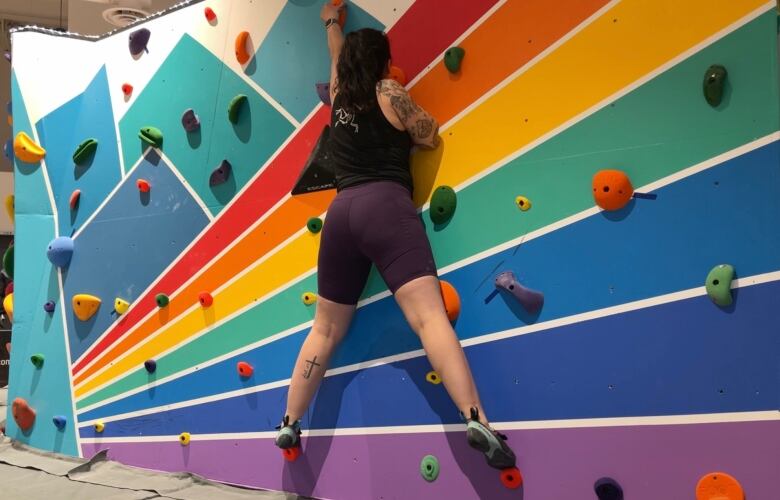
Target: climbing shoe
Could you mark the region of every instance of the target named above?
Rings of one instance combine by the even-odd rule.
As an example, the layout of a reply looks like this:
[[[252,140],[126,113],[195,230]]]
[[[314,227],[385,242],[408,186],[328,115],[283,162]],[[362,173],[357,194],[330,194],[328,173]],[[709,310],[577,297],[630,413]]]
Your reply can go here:
[[[514,452],[508,446],[505,442],[508,437],[498,432],[490,429],[479,421],[479,416],[477,408],[471,408],[471,414],[470,418],[466,419],[467,425],[467,437],[469,445],[473,448],[480,451],[485,454],[487,463],[492,467],[498,469],[503,469],[515,467],[516,459]]]
[[[290,424],[289,421],[289,416],[285,415],[282,424],[281,424],[275,428],[279,431],[274,442],[280,449],[288,449],[293,448],[299,445],[301,432],[300,427],[300,421],[298,420]]]

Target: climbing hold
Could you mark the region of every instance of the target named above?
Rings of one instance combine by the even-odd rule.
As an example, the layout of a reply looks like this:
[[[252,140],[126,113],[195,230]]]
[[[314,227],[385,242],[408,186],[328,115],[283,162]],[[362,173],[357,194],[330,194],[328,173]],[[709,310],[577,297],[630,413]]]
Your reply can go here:
[[[328,145],[330,127],[325,125],[316,144],[308,158],[291,192],[292,195],[297,195],[335,188],[335,175]]]
[[[206,16],[207,21],[211,23],[211,22],[215,21],[217,16],[216,15],[213,9],[207,6],[204,10],[205,18]]]
[[[74,247],[73,241],[70,237],[60,236],[50,242],[47,249],[47,258],[56,266],[62,268],[67,267],[69,264],[73,253]]]
[[[137,187],[141,193],[148,193],[150,190],[150,186],[151,188],[149,181],[148,181],[144,179],[138,179],[136,182]]]
[[[540,292],[527,288],[522,285],[517,281],[516,277],[512,271],[505,271],[498,274],[495,279],[495,284],[496,288],[504,290],[514,296],[527,312],[534,313],[542,307],[544,300],[544,295]]]
[[[465,51],[463,48],[455,46],[457,47],[452,47],[445,52],[444,57],[444,62],[445,66],[450,73],[457,73],[460,69],[462,61],[465,55]]]
[[[72,307],[77,318],[82,321],[88,321],[97,311],[101,303],[101,300],[95,296],[87,294],[75,294],[72,299]]]
[[[198,116],[191,107],[185,111],[181,117],[181,121],[184,128],[187,132],[193,132],[197,131],[200,127],[200,121]]]
[[[73,162],[77,165],[81,165],[87,161],[95,152],[97,148],[98,144],[97,140],[93,138],[89,138],[82,142],[76,149],[72,157]]]
[[[13,141],[9,138],[4,145],[3,148],[5,157],[11,162],[13,163],[15,159],[13,147]]]
[[[247,378],[251,377],[253,373],[253,366],[248,363],[244,361],[239,361],[237,364],[237,370],[240,376],[240,377]]]
[[[321,219],[317,217],[311,217],[307,222],[307,227],[310,232],[315,234],[320,232],[323,226],[323,223]]]
[[[119,315],[126,313],[130,305],[128,301],[122,299],[117,297],[114,302],[114,311]]]
[[[55,309],[55,302],[51,300],[50,300],[45,303],[43,307],[45,312],[49,313],[53,313]]]
[[[247,31],[243,31],[236,37],[235,44],[235,52],[236,58],[241,65],[242,65],[248,62],[251,56],[249,49],[248,50],[249,32]]]
[[[29,430],[34,424],[36,416],[36,411],[30,406],[26,400],[20,397],[14,399],[12,406],[12,416],[18,427],[23,431]]]
[[[11,281],[6,285],[4,292],[5,296],[6,295],[13,293],[14,289],[14,283],[15,282]]]
[[[317,295],[312,292],[304,292],[301,297],[304,304],[308,306],[313,304],[316,303],[317,299]]]
[[[215,186],[220,185],[228,181],[229,178],[232,171],[232,166],[228,160],[222,160],[219,166],[213,170],[210,176],[209,181],[209,186]]]
[[[79,189],[75,189],[70,196],[69,203],[70,209],[73,210],[77,208],[80,198],[81,191]]]
[[[431,220],[436,224],[442,224],[448,221],[454,214],[457,204],[457,199],[455,191],[449,186],[444,185],[436,188],[431,199],[429,212]]]
[[[339,14],[338,23],[343,30],[344,25],[346,21],[346,6],[345,6],[339,10]],[[343,2],[343,0],[332,0],[332,5],[337,7],[342,6]]]
[[[440,280],[440,285],[441,295],[443,300],[446,313],[450,322],[456,321],[459,315],[461,307],[461,303],[458,292],[449,282]]]
[[[511,468],[503,469],[500,474],[501,481],[503,485],[507,488],[511,489],[515,489],[519,488],[523,484],[523,480],[522,476],[520,472],[515,466]]]
[[[101,433],[105,430],[105,425],[103,421],[99,420],[92,425],[94,425],[94,429],[96,433]]]
[[[4,57],[10,64],[12,61],[12,56],[10,51],[4,51]]]
[[[441,379],[438,374],[434,371],[431,371],[426,374],[426,380],[431,383],[437,385],[441,383]]]
[[[38,353],[31,355],[30,359],[32,363],[35,367],[39,369],[43,367],[44,361],[44,355],[39,353]]]
[[[5,271],[9,278],[13,279],[14,275],[14,250],[15,246],[12,244],[6,249],[3,255],[2,264]]]
[[[744,500],[745,497],[744,492],[739,482],[732,476],[723,472],[712,472],[701,477],[696,487],[696,500]]]
[[[213,296],[208,292],[201,292],[199,295],[199,300],[201,307],[206,308],[210,307],[213,303]]]
[[[131,55],[136,56],[145,51],[148,53],[148,49],[147,47],[151,34],[150,30],[146,28],[142,28],[129,34],[129,48]]]
[[[229,104],[228,109],[228,117],[230,122],[234,124],[238,123],[241,111],[248,100],[247,95],[239,94],[232,99]]]
[[[160,129],[151,126],[147,126],[140,129],[138,136],[142,141],[149,145],[157,148],[161,148],[163,143],[163,135]]]
[[[435,481],[439,474],[439,463],[435,456],[431,455],[425,455],[421,461],[420,466],[420,472],[422,476],[426,481],[431,482]]]
[[[595,203],[604,210],[611,211],[618,210],[624,207],[630,200],[634,192],[633,187],[628,177],[624,172],[617,170],[601,170],[594,175],[592,183],[593,193]]]
[[[12,293],[5,296],[3,300],[3,308],[9,320],[13,323],[13,293]]]
[[[24,132],[19,132],[15,137],[13,145],[13,150],[16,158],[26,163],[36,163],[42,160],[46,156],[46,151]]]
[[[61,430],[65,428],[67,421],[66,417],[63,415],[55,415],[52,419],[52,421],[57,428],[57,429]]]
[[[161,308],[165,307],[169,304],[170,300],[168,296],[166,294],[162,293],[158,293],[155,298],[157,305]]]
[[[13,194],[6,196],[4,203],[6,212],[11,222],[14,223],[15,221],[15,209],[14,205],[15,201],[15,198]]]
[[[190,433],[186,432],[182,432],[179,437],[179,441],[181,445],[186,446],[190,443],[191,439],[191,437]]]
[[[721,103],[725,84],[727,77],[727,70],[722,65],[711,65],[705,72],[703,83],[703,90],[705,98],[709,105],[716,108]]]
[[[714,267],[707,275],[705,286],[707,293],[714,303],[719,306],[724,307],[731,305],[733,300],[731,292],[731,286],[734,275],[734,270],[733,266],[726,264],[722,264]]]
[[[623,500],[623,492],[621,487],[613,478],[604,477],[597,480],[594,485],[594,490],[599,500]]]
[[[295,461],[301,454],[301,450],[299,446],[294,446],[296,447],[286,449],[282,449],[282,453],[286,461],[291,462]]]
[[[327,82],[320,83],[316,83],[315,85],[318,96],[323,104],[327,106],[331,106],[330,91],[330,84]]]
[[[405,86],[407,82],[405,74],[403,70],[396,66],[391,66],[389,71],[388,78],[394,80],[402,86]]]
[[[132,94],[133,90],[133,86],[132,85],[128,83],[124,83],[122,86],[122,91],[125,96],[128,97]]]
[[[145,370],[149,373],[154,373],[156,370],[156,361],[152,359],[148,360],[147,359],[144,363]]]
[[[530,209],[532,205],[530,200],[527,198],[523,196],[517,196],[515,200],[515,202],[518,207],[521,211],[526,211]]]

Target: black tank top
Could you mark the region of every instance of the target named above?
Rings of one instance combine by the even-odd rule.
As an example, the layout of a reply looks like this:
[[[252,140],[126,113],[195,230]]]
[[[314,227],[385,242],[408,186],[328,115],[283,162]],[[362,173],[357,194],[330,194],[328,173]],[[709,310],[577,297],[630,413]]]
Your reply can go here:
[[[352,114],[340,107],[340,95],[337,94],[332,105],[329,147],[336,179],[336,186],[338,190],[372,181],[387,180],[398,182],[412,192],[413,184],[410,169],[410,154],[412,142],[407,132],[398,130],[387,120],[378,104],[368,110]]]

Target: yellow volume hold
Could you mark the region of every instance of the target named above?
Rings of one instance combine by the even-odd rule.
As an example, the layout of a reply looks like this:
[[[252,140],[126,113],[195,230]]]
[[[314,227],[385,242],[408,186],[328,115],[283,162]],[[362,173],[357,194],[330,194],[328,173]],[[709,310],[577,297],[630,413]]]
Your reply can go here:
[[[45,157],[46,151],[24,132],[19,132],[16,136],[14,140],[13,146],[15,157],[26,163],[37,163]]]

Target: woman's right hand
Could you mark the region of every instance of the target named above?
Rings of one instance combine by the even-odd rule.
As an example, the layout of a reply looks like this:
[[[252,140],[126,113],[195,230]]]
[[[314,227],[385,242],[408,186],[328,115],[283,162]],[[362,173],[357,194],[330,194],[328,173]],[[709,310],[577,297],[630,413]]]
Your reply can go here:
[[[340,10],[342,10],[345,6],[343,0],[338,2],[338,6],[334,5],[334,0],[327,0],[323,6],[321,12],[321,18],[323,22],[327,21],[329,19],[338,19]]]

